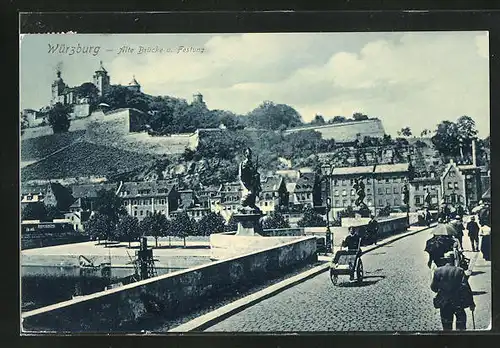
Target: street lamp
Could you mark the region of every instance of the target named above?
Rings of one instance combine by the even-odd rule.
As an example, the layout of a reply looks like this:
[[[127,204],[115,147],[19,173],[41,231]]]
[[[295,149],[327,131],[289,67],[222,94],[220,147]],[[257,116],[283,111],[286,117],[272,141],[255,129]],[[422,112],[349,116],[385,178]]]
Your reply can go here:
[[[403,187],[403,201],[406,206],[407,210],[407,222],[408,226],[410,225],[409,214],[409,194],[408,185],[406,182]]]
[[[324,251],[328,254],[333,252],[332,247],[332,242],[333,238],[331,230],[330,231],[329,213],[331,209],[331,199],[329,196],[326,201],[326,217],[327,221],[326,238],[326,251]]]

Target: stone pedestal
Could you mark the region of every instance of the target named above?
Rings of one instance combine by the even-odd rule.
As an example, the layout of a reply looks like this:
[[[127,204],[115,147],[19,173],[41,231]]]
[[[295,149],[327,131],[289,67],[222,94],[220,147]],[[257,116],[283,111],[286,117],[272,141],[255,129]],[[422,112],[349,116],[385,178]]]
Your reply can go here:
[[[371,214],[371,210],[369,208],[366,204],[362,203],[357,210],[355,210],[356,217],[365,218],[369,218]]]
[[[237,231],[236,236],[261,236],[262,229],[259,221],[263,214],[257,213],[250,213],[248,214],[234,214],[233,217],[238,223],[238,227]]]

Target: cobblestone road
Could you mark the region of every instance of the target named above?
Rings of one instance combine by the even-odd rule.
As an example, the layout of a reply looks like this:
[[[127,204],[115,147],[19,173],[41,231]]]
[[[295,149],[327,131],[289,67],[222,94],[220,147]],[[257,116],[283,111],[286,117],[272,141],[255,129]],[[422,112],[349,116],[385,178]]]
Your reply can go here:
[[[284,291],[249,308],[207,329],[210,332],[230,331],[234,332],[345,331],[432,331],[441,329],[439,313],[432,305],[434,294],[430,289],[430,272],[426,265],[427,255],[423,250],[426,241],[430,236],[429,230],[404,238],[362,256],[365,272],[364,284],[350,283],[347,276],[339,277],[340,286],[333,286],[326,272]],[[475,314],[476,329],[487,329],[491,318],[490,306],[491,300],[489,264],[483,261],[478,253],[469,253],[469,257],[473,255],[479,255],[476,265],[478,269],[471,278],[471,285],[475,294],[477,308]],[[472,322],[470,312],[467,308],[468,328],[472,329]]]

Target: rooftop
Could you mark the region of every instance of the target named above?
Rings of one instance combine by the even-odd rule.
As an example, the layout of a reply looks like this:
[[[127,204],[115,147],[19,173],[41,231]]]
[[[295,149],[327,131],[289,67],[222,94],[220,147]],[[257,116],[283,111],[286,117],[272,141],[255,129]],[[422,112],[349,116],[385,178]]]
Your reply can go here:
[[[368,166],[350,167],[346,167],[334,168],[332,172],[332,175],[340,175],[361,174],[369,174],[373,172],[374,170],[374,166],[372,165],[373,166]]]
[[[400,163],[398,164],[386,164],[376,165],[375,168],[374,173],[388,173],[405,172],[409,170],[409,163]]]

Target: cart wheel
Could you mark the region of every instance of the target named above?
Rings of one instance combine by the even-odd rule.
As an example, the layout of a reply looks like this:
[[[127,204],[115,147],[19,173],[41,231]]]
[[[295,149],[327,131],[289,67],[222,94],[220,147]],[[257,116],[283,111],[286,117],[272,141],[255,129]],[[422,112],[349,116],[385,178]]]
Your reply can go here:
[[[333,269],[330,269],[330,278],[333,285],[337,285],[338,281],[338,275],[334,273]]]
[[[356,273],[357,273],[357,281],[358,283],[362,283],[363,277],[364,275],[363,264],[361,260],[361,258],[358,262]]]

